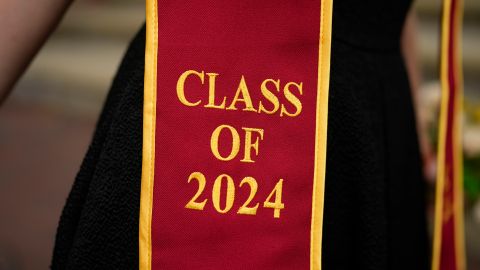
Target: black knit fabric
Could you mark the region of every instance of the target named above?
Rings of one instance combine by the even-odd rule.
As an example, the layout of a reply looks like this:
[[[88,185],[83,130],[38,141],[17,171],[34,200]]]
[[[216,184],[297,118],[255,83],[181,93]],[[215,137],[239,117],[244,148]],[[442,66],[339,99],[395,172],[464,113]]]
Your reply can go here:
[[[143,84],[145,39],[145,31],[143,27],[131,44],[114,80],[98,123],[95,134],[68,198],[61,217],[57,233],[51,269],[138,269],[138,228],[142,147]]]
[[[427,269],[429,259],[425,215],[424,188],[421,173],[413,110],[407,76],[399,48],[399,38],[405,15],[410,5],[408,1],[344,1],[334,2],[333,32],[327,149],[327,165],[323,243],[323,269]],[[112,86],[90,147],[75,181],[60,220],[52,262],[52,269],[138,269],[138,226],[141,171],[143,84],[144,68],[145,28],[141,29],[128,50]]]

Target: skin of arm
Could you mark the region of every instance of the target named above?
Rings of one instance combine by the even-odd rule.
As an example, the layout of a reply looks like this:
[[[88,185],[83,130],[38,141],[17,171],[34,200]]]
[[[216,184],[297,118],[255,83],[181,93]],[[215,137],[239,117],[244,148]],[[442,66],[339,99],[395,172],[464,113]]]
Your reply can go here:
[[[427,180],[433,181],[435,174],[435,158],[428,135],[426,122],[420,114],[419,91],[421,80],[421,74],[418,67],[417,46],[417,39],[416,35],[417,25],[417,18],[414,10],[411,10],[407,16],[403,29],[401,40],[401,46],[402,52],[409,79],[412,99],[415,109],[418,139],[423,162],[423,173]]]
[[[66,10],[73,0],[36,0],[32,1],[18,0],[1,0],[0,5],[0,102],[1,105],[8,95],[8,94],[27,67],[38,51],[58,24]]]

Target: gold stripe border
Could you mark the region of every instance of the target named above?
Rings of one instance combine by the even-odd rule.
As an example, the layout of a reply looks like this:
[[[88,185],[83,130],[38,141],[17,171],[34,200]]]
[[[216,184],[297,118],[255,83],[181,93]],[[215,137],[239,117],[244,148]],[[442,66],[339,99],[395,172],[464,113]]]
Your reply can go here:
[[[448,50],[448,38],[450,31],[448,22],[451,6],[451,0],[444,0],[443,3],[442,28],[441,39],[441,62],[440,69],[441,93],[440,116],[439,121],[437,153],[437,175],[435,197],[434,231],[433,235],[432,260],[432,270],[439,270],[440,267],[441,237],[443,218],[443,197],[445,181],[445,151],[446,133],[447,109],[449,96],[448,95],[448,79],[447,72]]]
[[[156,93],[157,81],[157,64],[158,42],[158,15],[157,0],[146,0],[146,37],[145,60],[144,95],[143,122],[143,135],[141,188],[140,205],[139,236],[139,270],[150,270],[152,258],[151,231],[151,227],[153,200],[154,170],[155,150]]]
[[[463,91],[463,76],[461,60],[461,29],[463,13],[463,0],[456,0],[455,14],[453,18],[450,17],[453,1],[451,0],[443,0],[442,28],[441,49],[441,62],[440,75],[442,91],[442,99],[440,108],[437,176],[435,213],[433,243],[432,265],[431,270],[440,270],[442,237],[443,209],[443,195],[445,183],[445,156],[446,130],[449,94],[448,71],[448,59],[449,39],[453,32],[455,35],[453,45],[453,63],[451,63],[455,73],[455,85],[457,92],[456,101],[454,109],[453,151],[454,165],[455,169],[453,182],[454,188],[454,226],[456,269],[461,270],[466,269],[464,230],[463,187],[463,158],[461,137],[462,131]],[[450,20],[454,20],[453,24],[454,30],[450,29]]]
[[[316,125],[315,144],[315,155],[313,193],[312,198],[312,211],[310,249],[310,270],[321,270],[322,266],[322,237],[323,225],[324,203],[326,160],[328,112],[328,103],[330,75],[331,43],[332,19],[333,0],[321,0],[319,47],[317,91]]]
[[[455,168],[457,169],[454,173],[455,180],[454,187],[454,208],[456,215],[454,215],[455,228],[455,246],[457,269],[459,270],[463,270],[467,269],[466,264],[465,242],[464,211],[463,177],[463,160],[462,125],[464,96],[463,93],[463,78],[462,55],[462,32],[463,10],[463,0],[456,0],[457,5],[453,20],[454,20],[453,24],[455,36],[453,37],[455,40],[453,49],[455,54],[453,62],[453,66],[455,74],[457,95],[455,107],[455,123],[453,135],[455,149],[454,150]]]

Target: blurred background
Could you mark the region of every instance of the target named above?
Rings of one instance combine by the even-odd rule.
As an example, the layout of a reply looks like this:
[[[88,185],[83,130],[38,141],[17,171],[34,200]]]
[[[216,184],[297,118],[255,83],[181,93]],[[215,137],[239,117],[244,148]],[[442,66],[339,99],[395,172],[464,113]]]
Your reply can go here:
[[[92,136],[95,124],[111,81],[129,41],[144,22],[144,0],[85,0],[75,2],[56,31],[41,51],[4,105],[0,109],[0,270],[16,270],[45,269],[49,267],[57,224],[67,196]],[[465,221],[469,270],[480,270],[480,0],[465,0],[465,12],[463,34],[463,48],[465,92],[464,133]],[[418,56],[422,74],[420,99],[421,115],[426,123],[432,143],[435,150],[440,90],[438,80],[438,67],[439,27],[441,0],[417,0],[415,6],[418,16]],[[429,181],[429,220],[433,213],[433,183]]]

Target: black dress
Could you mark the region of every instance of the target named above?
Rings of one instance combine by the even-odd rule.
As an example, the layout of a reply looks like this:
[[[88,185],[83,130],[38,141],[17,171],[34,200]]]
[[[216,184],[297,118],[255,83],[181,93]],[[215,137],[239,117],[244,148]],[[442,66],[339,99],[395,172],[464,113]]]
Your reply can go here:
[[[323,269],[428,269],[429,257],[425,210],[425,193],[415,127],[414,115],[407,76],[399,46],[401,30],[410,5],[409,1],[356,0],[338,0],[333,3],[333,29],[327,151],[327,162],[323,246]],[[52,263],[52,269],[138,269],[138,226],[140,194],[142,141],[142,117],[145,37],[145,28],[142,28],[132,42],[113,82],[90,147],[76,178],[59,223]]]

